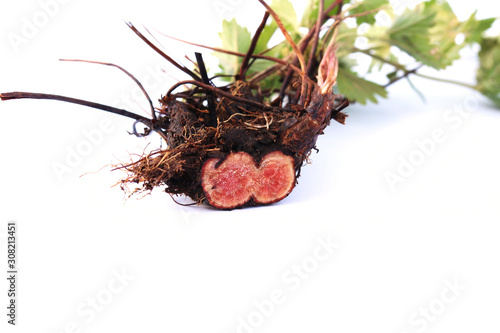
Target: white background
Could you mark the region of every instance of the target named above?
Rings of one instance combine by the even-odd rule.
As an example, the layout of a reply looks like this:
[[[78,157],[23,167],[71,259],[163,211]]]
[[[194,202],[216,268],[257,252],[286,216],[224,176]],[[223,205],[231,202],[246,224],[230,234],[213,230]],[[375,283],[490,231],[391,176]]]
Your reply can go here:
[[[297,187],[288,198],[272,206],[225,212],[203,207],[180,207],[159,190],[139,200],[135,197],[128,200],[118,186],[112,188],[125,174],[102,166],[128,161],[133,154],[140,154],[149,141],[155,147],[161,143],[158,137],[139,139],[128,135],[132,121],[95,110],[52,101],[14,101],[1,103],[0,226],[2,271],[6,272],[5,232],[8,220],[18,221],[19,268],[18,325],[15,329],[6,324],[7,284],[3,277],[0,285],[1,325],[13,332],[313,332],[494,332],[500,330],[499,212],[500,188],[500,111],[492,107],[486,99],[465,88],[416,79],[415,84],[425,93],[428,102],[423,102],[404,81],[390,89],[390,98],[375,105],[351,105],[346,126],[334,122],[318,140],[319,154],[312,154],[312,164],[304,167]],[[133,83],[116,69],[94,65],[58,62],[59,57],[113,62],[126,68],[140,79],[156,84],[148,90],[155,100],[175,81],[186,78],[137,38],[125,25],[124,20],[152,30],[168,53],[187,64],[196,49],[160,36],[155,30],[198,43],[217,45],[222,18],[235,17],[253,31],[264,13],[257,1],[219,1],[227,6],[222,16],[216,10],[217,1],[123,1],[71,0],[55,9],[53,17],[16,50],[8,40],[8,33],[20,34],[24,24],[43,10],[36,0],[3,3],[0,15],[0,92],[28,91],[60,94],[123,107],[123,97],[135,90]],[[441,130],[446,138],[393,192],[383,175],[399,170],[400,158],[407,159],[419,149],[416,142],[430,139],[434,130]],[[75,167],[58,179],[52,164],[65,162],[69,150],[86,141],[85,131],[96,131],[102,121],[111,121],[112,127]],[[464,59],[445,72],[428,74],[473,83],[477,63],[471,50],[464,51]],[[500,5],[484,0],[452,3],[462,20],[477,7],[479,18],[500,14]],[[331,254],[320,248],[320,239],[341,244]],[[147,103],[142,99],[133,111],[147,115]],[[150,72],[160,68],[169,73],[151,81]],[[209,52],[203,52],[212,72],[217,68]],[[282,292],[279,304],[270,306],[271,294]],[[449,283],[466,288],[452,293]],[[129,279],[122,283],[114,277],[124,273]],[[456,118],[459,109],[465,110],[467,118]],[[308,276],[295,272],[304,264]],[[430,307],[430,317],[422,317],[420,312]],[[93,298],[98,300],[95,308],[90,307]],[[259,311],[256,302],[267,306]]]

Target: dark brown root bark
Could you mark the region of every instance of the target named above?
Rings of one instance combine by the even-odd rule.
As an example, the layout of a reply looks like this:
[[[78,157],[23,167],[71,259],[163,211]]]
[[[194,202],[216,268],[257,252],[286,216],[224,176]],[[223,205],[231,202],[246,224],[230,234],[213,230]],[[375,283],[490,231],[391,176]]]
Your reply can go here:
[[[257,204],[266,204],[281,200],[288,195],[293,186],[286,182],[294,183],[302,165],[315,145],[317,138],[332,119],[344,121],[340,111],[346,106],[346,100],[341,96],[331,94],[323,95],[318,87],[312,91],[311,99],[307,109],[297,105],[289,105],[285,108],[269,108],[265,111],[255,105],[264,103],[249,83],[237,81],[218,94],[216,88],[213,92],[218,123],[216,127],[208,126],[210,120],[205,91],[193,90],[191,95],[178,100],[176,95],[162,98],[159,120],[167,138],[168,149],[156,151],[136,162],[122,167],[129,172],[129,177],[123,182],[140,184],[139,190],[149,191],[158,186],[165,186],[166,193],[175,194],[185,194],[198,203],[207,202],[219,208],[234,208],[252,203]],[[277,163],[282,169],[283,179],[287,179],[280,193],[264,198],[266,190],[255,190],[256,183],[273,180],[251,176],[259,170],[258,166],[266,162],[266,156],[281,154],[283,163]],[[231,199],[214,194],[210,186],[217,182],[212,175],[218,175],[221,179],[228,176],[218,169],[227,161],[232,166],[225,171],[246,170],[251,174],[246,178],[250,185]],[[238,192],[238,180],[234,178],[234,193]],[[245,157],[237,159],[245,165],[236,166],[236,156]],[[255,102],[251,104],[240,102],[241,99]],[[238,99],[234,100],[227,97],[227,92]],[[270,178],[276,178],[276,174],[269,174]],[[186,96],[185,91],[179,96]],[[206,180],[212,176],[211,182]]]

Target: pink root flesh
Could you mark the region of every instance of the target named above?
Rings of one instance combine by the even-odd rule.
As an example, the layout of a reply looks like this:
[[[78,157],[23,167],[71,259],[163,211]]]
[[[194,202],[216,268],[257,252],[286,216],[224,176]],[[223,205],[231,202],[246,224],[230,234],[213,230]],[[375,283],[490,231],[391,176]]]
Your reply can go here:
[[[295,182],[295,178],[294,161],[292,157],[285,155],[279,151],[275,151],[264,156],[259,166],[257,166],[255,161],[251,155],[243,152],[231,153],[216,169],[216,166],[220,159],[214,158],[207,160],[204,164],[202,170],[202,186],[207,199],[211,205],[218,208],[227,209],[237,208],[247,203],[252,199],[259,204],[270,204],[281,200],[287,196],[293,189]]]

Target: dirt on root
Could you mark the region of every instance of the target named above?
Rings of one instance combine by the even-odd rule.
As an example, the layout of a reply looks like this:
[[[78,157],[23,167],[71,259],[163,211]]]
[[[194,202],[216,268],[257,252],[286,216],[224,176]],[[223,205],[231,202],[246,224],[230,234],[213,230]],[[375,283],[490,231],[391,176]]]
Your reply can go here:
[[[320,103],[334,103],[318,109],[329,108],[325,119],[316,119],[318,105],[314,105],[314,112],[298,105],[274,106],[265,103],[257,88],[246,82],[236,81],[234,83],[220,90],[220,94],[197,88],[174,95],[168,95],[161,98],[161,106],[157,120],[159,128],[163,128],[168,148],[154,151],[135,162],[119,167],[128,171],[128,177],[122,181],[123,185],[136,184],[136,189],[132,192],[150,191],[157,187],[164,186],[167,193],[174,195],[187,195],[196,203],[205,202],[205,195],[201,186],[201,172],[204,162],[210,158],[216,157],[222,160],[232,152],[242,151],[251,155],[258,164],[263,156],[272,151],[280,151],[294,158],[297,177],[302,165],[316,142],[316,138],[328,124],[331,118],[342,121],[345,116],[339,116],[343,98],[339,95],[326,102],[323,97]],[[216,113],[217,125],[213,127],[207,125],[210,120],[209,98]],[[311,105],[319,102],[317,94],[312,93]]]

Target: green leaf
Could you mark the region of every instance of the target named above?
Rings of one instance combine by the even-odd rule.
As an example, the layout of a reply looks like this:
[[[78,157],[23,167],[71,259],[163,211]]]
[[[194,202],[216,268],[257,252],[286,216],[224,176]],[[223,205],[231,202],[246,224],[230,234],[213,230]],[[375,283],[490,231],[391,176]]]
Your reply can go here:
[[[223,31],[219,34],[222,42],[222,48],[229,51],[233,51],[246,54],[249,50],[252,38],[251,34],[246,28],[241,26],[233,19],[230,21],[223,20]],[[219,61],[219,65],[222,74],[229,75],[234,75],[238,73],[244,58],[224,53],[216,52]],[[260,36],[255,49],[254,54],[259,54],[269,49],[269,42],[279,26],[275,21],[271,21],[263,30]],[[246,76],[248,76],[267,69],[275,63],[271,61],[262,59],[258,59],[252,62]],[[286,45],[280,44],[265,54],[277,58],[284,58]],[[260,82],[262,88],[271,88],[275,86],[277,81],[275,77],[270,77]],[[230,77],[221,77],[222,80],[230,81],[234,80]]]
[[[487,30],[492,26],[495,20],[494,18],[479,20],[476,19],[476,15],[477,11],[470,16],[468,20],[461,23],[460,28],[460,32],[465,35],[465,44],[479,43],[482,41],[483,33]]]
[[[374,56],[368,70],[369,72],[373,72],[375,68],[380,71],[386,63],[385,61],[381,61],[380,59],[383,59],[389,62],[395,63],[399,62],[397,58],[393,55],[392,50],[392,45],[388,42],[387,35],[388,27],[383,27],[375,25],[371,26],[363,36],[368,39],[369,47],[367,48],[370,54]]]
[[[358,36],[357,29],[355,28],[349,28],[345,22],[341,22],[338,30],[337,37],[335,43],[338,49],[337,54],[338,57],[348,56],[352,51],[351,51],[354,47],[356,40]]]
[[[283,24],[286,29],[291,35],[299,33],[299,27],[300,27],[295,10],[292,4],[289,0],[273,0],[271,6],[271,7],[278,15]]]
[[[455,42],[457,36],[460,32],[459,29],[460,23],[447,1],[439,0],[432,0],[425,3],[424,9],[424,13],[431,15],[435,14],[434,26],[430,28],[428,33],[431,45],[433,45],[432,53],[437,61],[438,65],[434,66],[436,69],[444,68],[452,64],[453,61],[460,58],[459,51],[466,45],[460,45]]]
[[[266,25],[261,34],[257,43],[254,53],[257,54],[261,53],[265,51],[269,48],[269,43],[272,37],[275,33],[278,28],[278,27],[277,23],[273,20],[272,19],[270,23]]]
[[[467,21],[460,22],[447,1],[441,0],[432,0],[425,3],[424,13],[436,13],[435,24],[429,29],[430,43],[434,46],[433,53],[440,64],[440,68],[444,68],[450,65],[456,60],[460,58],[460,50],[467,45],[480,42],[485,31],[491,27],[495,19],[476,20],[476,13],[472,14]],[[461,33],[465,37],[463,42],[457,43],[456,39]]]
[[[292,51],[290,46],[285,42],[283,42],[273,47],[270,51],[269,51],[264,54],[275,58],[282,59],[286,58]],[[251,62],[251,66],[247,72],[247,76],[250,77],[254,74],[264,71],[275,64],[275,62],[261,59],[256,60]],[[283,79],[278,75],[272,75],[259,82],[260,89],[268,89],[272,90],[277,89],[279,90],[279,83]]]
[[[316,24],[318,18],[319,12],[319,0],[309,0],[308,4],[304,12],[301,22],[302,27],[310,28]],[[335,3],[336,0],[324,0],[324,10],[325,10]],[[337,11],[338,6],[332,10],[329,14],[334,15]],[[344,1],[344,4],[349,3],[349,1]]]
[[[489,28],[494,21],[493,19],[477,20],[474,12],[467,21],[461,23],[446,0],[428,0],[412,10],[407,10],[400,16],[394,16],[389,7],[386,11],[393,16],[394,21],[391,27],[387,28],[376,25],[372,25],[365,35],[370,40],[370,49],[377,57],[389,60],[392,56],[390,47],[395,46],[425,65],[438,69],[443,69],[452,64],[454,60],[460,59],[460,50],[467,45],[480,41],[485,30]],[[462,34],[466,37],[464,42],[456,43],[458,34]],[[383,65],[375,59],[370,69],[371,71],[377,65]]]
[[[497,64],[500,64],[500,38],[484,38],[481,43],[481,50],[479,53],[480,66],[477,72],[477,89],[483,94],[489,98],[500,108],[500,66]]]
[[[387,74],[386,73],[386,77],[390,80],[394,79],[396,78],[399,71],[397,70],[391,72]]]
[[[233,51],[243,53],[247,52],[251,43],[251,34],[247,29],[239,25],[234,18],[230,21],[224,20],[222,32],[219,35],[222,42],[222,48],[229,51]],[[241,66],[243,59],[239,57],[223,53],[217,53],[216,54],[219,59],[219,66],[224,74],[234,75],[237,74]]]
[[[367,23],[371,25],[375,24],[376,21],[375,16],[377,14],[377,10],[381,10],[385,6],[389,4],[389,0],[363,0],[365,1],[355,3],[348,11],[349,15],[356,15],[358,14],[369,13],[367,14],[356,18],[357,24],[359,25],[363,23]]]
[[[369,101],[377,104],[377,96],[387,98],[388,94],[385,88],[380,85],[360,77],[356,73],[341,65],[338,72],[337,81],[338,88],[341,94],[352,100],[364,105]]]
[[[388,30],[389,43],[399,48],[417,60],[428,66],[439,69],[444,67],[436,55],[437,51],[431,41],[429,36],[431,27],[434,27],[435,22],[436,12],[432,10],[424,10],[424,6],[420,4],[413,10],[407,9],[401,16],[397,17],[393,24]]]

